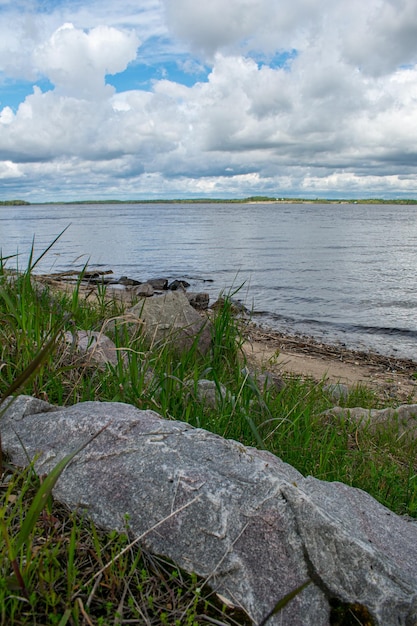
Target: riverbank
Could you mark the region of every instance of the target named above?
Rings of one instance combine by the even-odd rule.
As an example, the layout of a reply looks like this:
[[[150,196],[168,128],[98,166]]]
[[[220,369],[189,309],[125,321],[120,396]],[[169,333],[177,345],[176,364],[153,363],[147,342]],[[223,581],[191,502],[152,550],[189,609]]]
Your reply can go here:
[[[251,324],[247,332],[247,340],[243,346],[246,357],[253,364],[277,373],[282,373],[309,378],[317,381],[326,380],[330,383],[341,383],[350,387],[365,386],[374,391],[382,401],[414,402],[417,395],[417,363],[410,360],[396,358],[373,353],[350,350],[336,344],[330,345],[319,342],[310,337],[288,335]]]
[[[382,402],[415,402],[417,397],[417,362],[369,352],[351,350],[338,344],[326,344],[308,336],[290,335],[251,322],[245,325],[243,351],[250,364],[257,369],[266,369],[280,375],[291,375],[313,380],[344,384],[351,388],[363,385],[374,391]],[[68,273],[35,277],[38,281],[62,292],[72,293],[75,283],[67,280],[75,277]],[[132,304],[132,300],[135,296],[131,289],[119,288],[109,285],[104,296],[108,302],[115,300],[124,305]],[[82,283],[77,285],[78,294],[82,298],[92,303],[103,297],[95,284]]]

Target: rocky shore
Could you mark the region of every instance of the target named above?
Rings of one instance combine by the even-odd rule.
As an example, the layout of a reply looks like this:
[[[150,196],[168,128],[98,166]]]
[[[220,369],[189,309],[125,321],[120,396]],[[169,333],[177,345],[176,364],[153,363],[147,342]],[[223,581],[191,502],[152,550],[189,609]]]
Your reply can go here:
[[[331,383],[341,383],[350,387],[362,385],[374,390],[382,402],[398,401],[403,402],[414,402],[417,392],[417,362],[374,353],[351,350],[339,344],[325,344],[307,336],[289,335],[253,323],[249,318],[244,318],[243,331],[246,338],[243,348],[246,357],[253,367],[267,369],[273,373],[300,376],[320,381],[325,380]],[[76,284],[81,297],[93,301],[98,297],[99,286],[105,287],[105,298],[118,300],[129,305],[138,298],[146,298],[170,290],[179,290],[185,292],[193,307],[200,310],[209,310],[217,303],[210,303],[208,294],[187,292],[189,284],[182,278],[171,281],[165,278],[154,278],[140,281],[124,276],[115,279],[112,271],[99,271],[93,270],[84,273],[81,282],[79,272],[65,272],[36,277],[38,281],[53,288],[72,292]],[[238,304],[236,312],[245,314],[244,309]]]

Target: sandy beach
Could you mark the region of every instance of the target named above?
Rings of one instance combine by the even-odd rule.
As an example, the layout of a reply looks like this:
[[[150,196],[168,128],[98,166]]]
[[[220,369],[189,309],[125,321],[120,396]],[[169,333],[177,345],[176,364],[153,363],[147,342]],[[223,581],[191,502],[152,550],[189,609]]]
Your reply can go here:
[[[290,336],[251,324],[247,331],[247,339],[243,348],[248,361],[252,364],[283,375],[295,375],[316,380],[326,380],[331,383],[339,382],[351,387],[361,385],[373,389],[382,401],[417,402],[417,362],[371,353],[350,350],[338,345],[327,345],[306,337]]]

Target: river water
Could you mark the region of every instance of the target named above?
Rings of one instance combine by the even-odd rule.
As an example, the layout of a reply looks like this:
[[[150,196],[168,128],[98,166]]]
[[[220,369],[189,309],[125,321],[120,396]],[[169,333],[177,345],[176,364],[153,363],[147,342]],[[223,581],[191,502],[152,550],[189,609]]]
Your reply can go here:
[[[280,331],[311,336],[328,343],[342,343],[348,347],[417,360],[417,206],[349,204],[201,204],[36,205],[21,207],[0,207],[0,244],[3,257],[19,253],[18,266],[24,268],[35,236],[35,254],[43,251],[64,228],[69,227],[38,266],[37,271],[52,272],[81,268],[88,260],[90,266],[113,270],[116,277],[124,275],[143,281],[152,277],[185,278],[191,283],[191,289],[209,291],[212,301],[222,292],[242,287],[235,296],[254,312],[256,321]],[[7,267],[16,267],[16,259],[9,259]]]

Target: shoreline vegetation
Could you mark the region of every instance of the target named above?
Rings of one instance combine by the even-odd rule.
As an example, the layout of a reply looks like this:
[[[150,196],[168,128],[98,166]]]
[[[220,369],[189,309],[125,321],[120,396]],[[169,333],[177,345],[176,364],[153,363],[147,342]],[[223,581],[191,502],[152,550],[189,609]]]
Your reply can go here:
[[[277,362],[285,349],[286,358],[293,348],[305,360],[314,355],[313,343],[290,345],[291,338],[277,336],[243,322],[234,312],[232,294],[224,296],[223,305],[212,312],[212,350],[205,358],[192,349],[179,360],[166,345],[153,350],[145,345],[139,327],[131,334],[126,323],[127,303],[116,299],[104,285],[92,286],[86,299],[79,280],[67,291],[42,283],[31,273],[40,259],[30,259],[27,270],[18,274],[5,268],[7,260],[0,259],[0,398],[21,392],[63,407],[88,400],[130,403],[140,409],[150,409],[169,419],[179,420],[249,446],[262,447],[307,475],[327,481],[339,481],[365,490],[395,513],[417,518],[417,466],[414,440],[399,436],[395,426],[376,431],[344,420],[336,426],[323,416],[336,402],[324,376],[320,379],[287,371]],[[177,566],[148,554],[139,547],[128,549],[129,535],[97,529],[91,521],[69,511],[49,496],[44,498],[42,509],[35,518],[31,507],[46,479],[35,476],[32,466],[25,470],[12,466],[0,457],[0,612],[0,625],[17,626],[40,624],[106,626],[112,624],[146,623],[152,626],[194,626],[205,623],[250,626],[247,616],[230,608],[197,577],[184,574]],[[97,368],[65,348],[61,334],[81,329],[108,334],[118,348],[118,365]],[[255,361],[261,370],[277,367],[286,385],[279,387],[247,383],[246,365],[254,365],[244,347],[258,342],[273,347],[265,362]],[[341,407],[381,408],[400,404],[397,394],[382,396],[361,383],[353,385],[337,401]],[[201,378],[210,378],[219,388],[223,384],[231,393],[213,406],[204,406],[187,388]],[[332,624],[351,625],[352,607],[335,606]],[[378,362],[365,365],[380,368],[390,380],[400,362]],[[358,354],[342,352],[353,368],[361,366]],[[402,375],[413,381],[417,368],[410,361]],[[32,515],[32,526],[23,538],[21,530]],[[324,358],[325,347],[316,345],[317,358]],[[336,363],[341,353],[326,355]],[[368,624],[358,613],[355,623]]]
[[[404,198],[384,199],[380,198],[348,199],[324,198],[316,198],[312,199],[306,198],[258,196],[252,196],[241,199],[235,199],[225,198],[221,199],[213,198],[195,198],[173,199],[139,199],[123,200],[115,199],[97,200],[98,199],[87,200],[32,202],[17,199],[11,200],[0,200],[0,206],[24,206],[55,205],[92,204],[96,205],[121,204],[229,204],[265,203],[278,204],[384,204],[413,205],[417,205],[417,199],[409,198]]]

